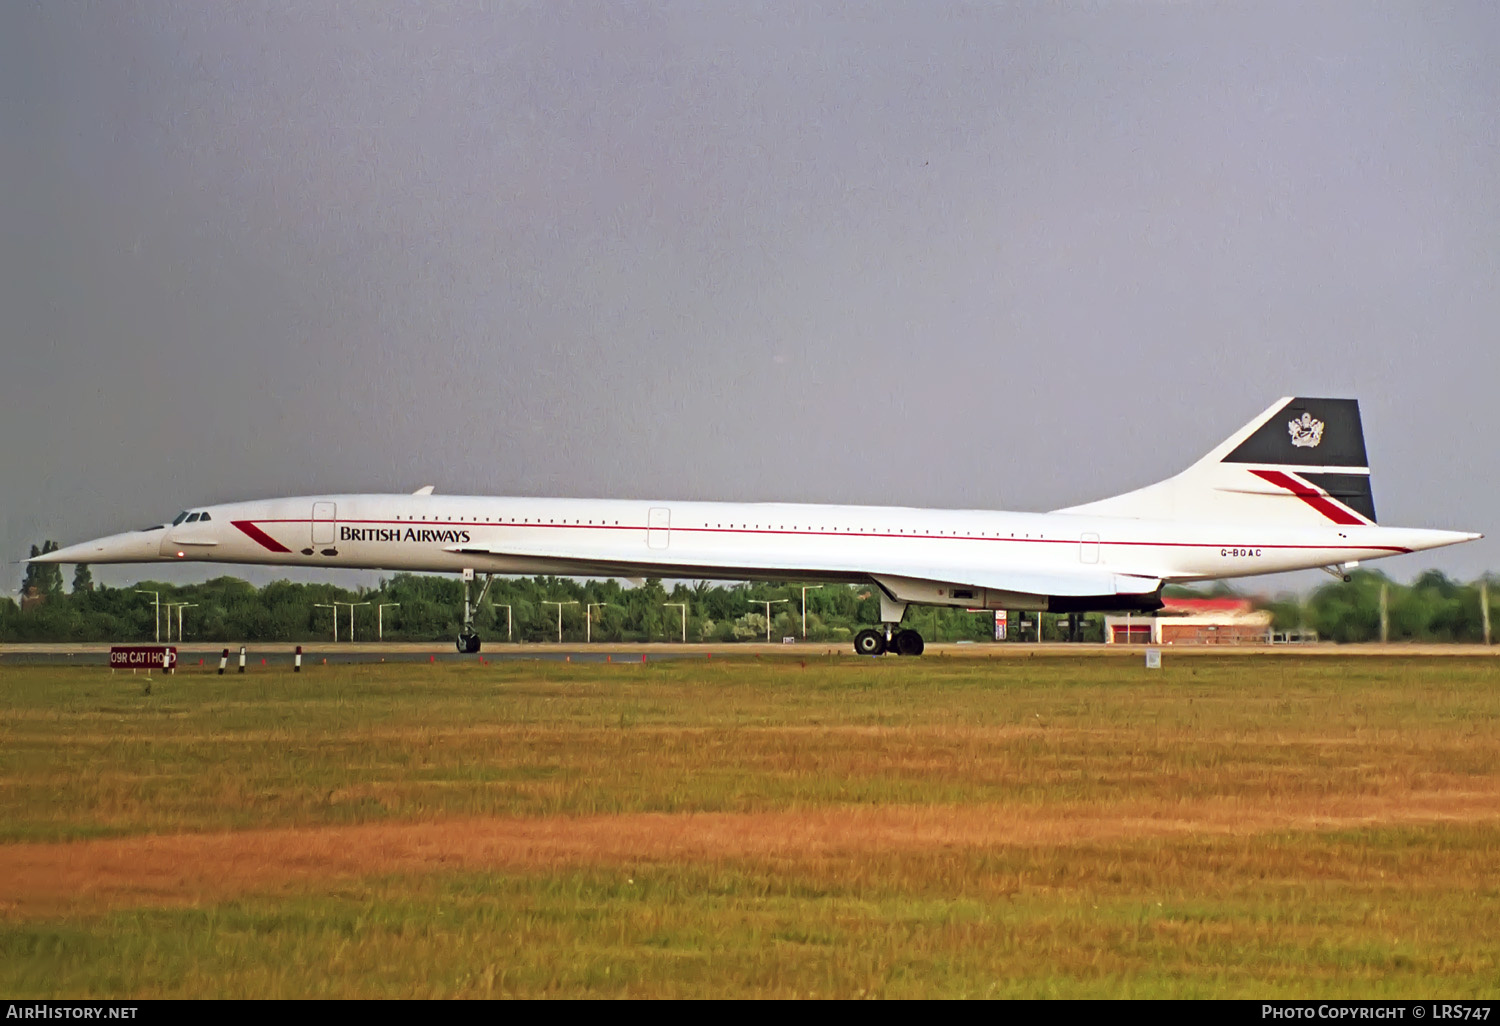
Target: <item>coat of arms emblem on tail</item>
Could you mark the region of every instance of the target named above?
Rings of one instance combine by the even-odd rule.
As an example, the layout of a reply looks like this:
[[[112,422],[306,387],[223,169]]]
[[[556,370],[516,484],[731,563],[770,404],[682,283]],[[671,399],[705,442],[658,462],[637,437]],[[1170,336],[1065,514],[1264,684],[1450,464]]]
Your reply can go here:
[[[1324,427],[1324,422],[1313,418],[1310,413],[1304,412],[1300,418],[1291,420],[1288,424],[1292,445],[1296,447],[1316,447],[1320,443]]]

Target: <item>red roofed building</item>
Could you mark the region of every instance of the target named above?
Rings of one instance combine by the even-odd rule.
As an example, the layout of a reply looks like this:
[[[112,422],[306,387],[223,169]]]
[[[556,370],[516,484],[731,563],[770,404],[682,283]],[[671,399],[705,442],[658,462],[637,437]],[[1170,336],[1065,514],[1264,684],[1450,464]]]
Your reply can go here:
[[[1271,612],[1255,610],[1250,600],[1235,597],[1207,598],[1165,597],[1165,607],[1154,615],[1110,615],[1105,617],[1105,639],[1107,643],[1127,643],[1165,645],[1184,644],[1207,644],[1234,645],[1270,643]]]

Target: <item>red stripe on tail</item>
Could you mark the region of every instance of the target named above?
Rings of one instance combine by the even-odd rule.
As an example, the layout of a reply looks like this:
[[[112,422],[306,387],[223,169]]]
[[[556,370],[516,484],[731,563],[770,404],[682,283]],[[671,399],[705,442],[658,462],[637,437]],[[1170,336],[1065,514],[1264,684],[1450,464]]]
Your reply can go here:
[[[291,551],[250,521],[230,521],[233,525],[253,540],[272,552],[279,553],[286,553]]]
[[[1318,491],[1282,472],[1265,470],[1251,470],[1253,474],[1272,484],[1285,489],[1311,506],[1335,523],[1341,525],[1365,525],[1364,521],[1322,495]]]

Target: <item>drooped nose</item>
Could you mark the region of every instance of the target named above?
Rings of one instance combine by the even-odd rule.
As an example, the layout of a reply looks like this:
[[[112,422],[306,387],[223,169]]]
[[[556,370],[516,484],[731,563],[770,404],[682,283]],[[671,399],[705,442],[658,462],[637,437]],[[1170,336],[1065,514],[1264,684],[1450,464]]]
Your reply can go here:
[[[194,512],[188,520],[168,525],[160,536],[159,554],[162,558],[175,560],[204,558],[219,544],[218,531],[219,523],[207,513],[200,515]]]
[[[32,558],[28,562],[77,564],[81,563],[96,564],[141,562],[155,561],[161,558],[160,548],[167,529],[158,527],[145,530],[121,533],[69,546]]]

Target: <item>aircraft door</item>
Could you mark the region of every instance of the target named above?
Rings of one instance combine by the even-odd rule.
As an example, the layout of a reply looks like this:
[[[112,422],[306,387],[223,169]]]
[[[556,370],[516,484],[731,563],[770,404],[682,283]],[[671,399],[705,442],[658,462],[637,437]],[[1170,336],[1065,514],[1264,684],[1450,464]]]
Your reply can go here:
[[[332,545],[335,539],[336,517],[336,504],[332,502],[317,502],[313,504],[312,519],[312,544],[317,545]]]
[[[662,507],[656,507],[649,510],[648,520],[647,539],[648,548],[661,550],[668,549],[670,536],[670,509]]]
[[[1100,560],[1100,539],[1098,533],[1086,532],[1081,535],[1080,542],[1080,562],[1086,564],[1097,564]]]

